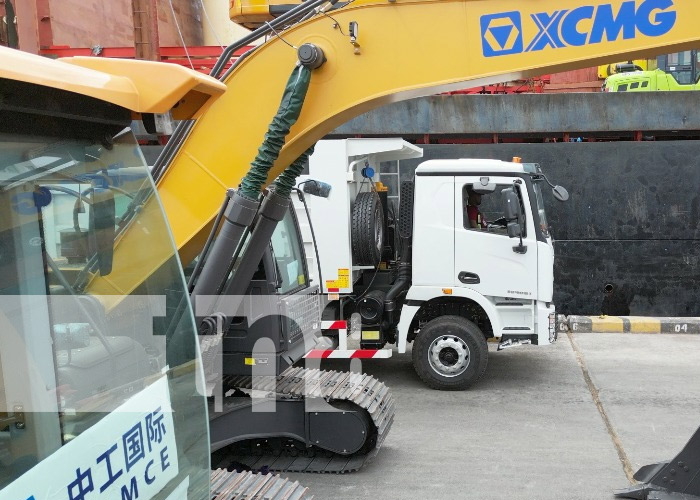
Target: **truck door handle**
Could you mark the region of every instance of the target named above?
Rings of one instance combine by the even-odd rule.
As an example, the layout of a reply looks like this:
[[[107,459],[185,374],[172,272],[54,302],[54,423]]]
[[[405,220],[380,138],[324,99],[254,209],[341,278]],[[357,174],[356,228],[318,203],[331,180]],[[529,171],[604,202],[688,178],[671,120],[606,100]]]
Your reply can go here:
[[[480,282],[480,277],[476,274],[463,271],[459,273],[458,277],[459,281],[465,284],[479,284]]]

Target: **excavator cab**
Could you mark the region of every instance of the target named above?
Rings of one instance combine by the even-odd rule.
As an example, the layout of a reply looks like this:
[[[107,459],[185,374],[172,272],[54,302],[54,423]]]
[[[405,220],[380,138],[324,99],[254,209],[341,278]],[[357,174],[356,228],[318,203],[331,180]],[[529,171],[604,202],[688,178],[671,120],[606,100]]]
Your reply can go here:
[[[147,166],[129,126],[133,116],[127,108],[58,88],[0,77],[0,488],[3,498],[49,498],[61,491],[64,498],[79,499],[98,492],[124,498],[208,497],[210,469],[206,399],[201,393],[197,341],[192,314],[170,314],[181,302],[189,308],[186,288],[175,248]],[[159,258],[157,271],[144,278],[139,269]]]
[[[319,342],[321,312],[319,286],[310,280],[306,256],[296,215],[291,205],[275,229],[256,272],[247,289],[245,299],[223,338],[223,375],[252,375],[260,365],[275,369],[273,373],[281,373],[302,358],[307,351]]]

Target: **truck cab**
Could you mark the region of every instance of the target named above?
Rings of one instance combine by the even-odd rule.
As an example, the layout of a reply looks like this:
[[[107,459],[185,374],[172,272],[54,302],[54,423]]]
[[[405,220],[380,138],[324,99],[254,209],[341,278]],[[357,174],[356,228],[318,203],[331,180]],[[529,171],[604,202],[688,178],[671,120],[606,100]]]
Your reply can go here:
[[[412,283],[407,292],[398,326],[398,352],[405,352],[408,342],[414,341],[414,360],[421,366],[423,357],[428,358],[428,373],[422,378],[441,377],[447,379],[458,377],[469,367],[469,358],[475,350],[487,357],[483,344],[474,349],[457,333],[452,333],[436,343],[432,342],[423,354],[415,352],[424,345],[415,341],[422,338],[431,323],[447,316],[461,317],[476,326],[484,338],[498,338],[500,348],[521,344],[547,345],[555,341],[553,293],[553,243],[547,222],[542,193],[544,178],[538,165],[492,160],[430,160],[416,169],[413,217],[412,252]],[[476,210],[482,217],[476,224],[469,218]],[[452,328],[436,328],[436,338]]]
[[[416,169],[414,180],[403,180],[400,161],[422,156],[422,150],[399,139],[352,139],[320,142],[309,164],[309,175],[300,178],[304,189],[324,181],[332,187],[327,199],[307,197],[309,221],[296,201],[312,276],[320,276],[325,302],[324,319],[333,324],[333,320],[350,321],[346,329],[356,334],[360,350],[348,349],[342,332],[326,331],[326,335],[337,340],[338,352],[318,356],[384,358],[392,354],[388,345],[395,344],[399,354],[411,350],[416,371],[426,384],[437,389],[464,389],[475,383],[485,371],[488,357],[487,338],[497,339],[500,349],[523,344],[548,345],[556,340],[553,296],[553,241],[545,212],[543,189],[548,183],[539,165],[531,163],[460,159],[423,161]],[[569,196],[562,187],[553,186],[556,198],[563,200]],[[478,224],[469,217],[478,213]]]

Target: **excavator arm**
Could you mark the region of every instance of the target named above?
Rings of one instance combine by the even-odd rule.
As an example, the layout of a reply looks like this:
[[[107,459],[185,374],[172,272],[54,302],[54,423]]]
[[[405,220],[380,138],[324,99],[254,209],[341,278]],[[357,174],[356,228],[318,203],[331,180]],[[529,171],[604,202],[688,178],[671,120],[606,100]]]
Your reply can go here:
[[[258,48],[224,79],[228,91],[196,122],[157,184],[183,263],[188,263],[200,252],[227,188],[237,186],[262,140],[285,84],[285,77],[298,59],[294,48],[309,42],[321,48],[328,61],[314,72],[302,112],[270,174],[270,181],[319,139],[349,119],[384,104],[455,89],[529,77],[620,60],[690,49],[700,44],[700,36],[695,21],[700,14],[700,4],[694,0],[437,0],[400,0],[392,1],[354,0],[350,5],[317,15],[287,29]]]

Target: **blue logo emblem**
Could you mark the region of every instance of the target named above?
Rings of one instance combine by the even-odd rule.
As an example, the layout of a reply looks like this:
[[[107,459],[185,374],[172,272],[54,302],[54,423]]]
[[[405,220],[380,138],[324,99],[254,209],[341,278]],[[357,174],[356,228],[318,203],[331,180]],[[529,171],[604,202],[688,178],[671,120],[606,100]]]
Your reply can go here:
[[[614,42],[620,39],[629,40],[639,36],[658,37],[669,33],[675,26],[677,19],[674,0],[626,0],[616,9],[612,4],[586,5],[572,9],[536,13],[529,16],[533,29],[538,33],[525,45],[523,39],[523,21],[521,13],[516,11],[481,16],[481,29],[483,53],[485,57],[508,55],[569,47],[576,47],[607,42]]]
[[[522,21],[520,12],[515,11],[491,15],[481,16],[481,28],[484,56],[489,57],[519,53],[523,52],[523,44]]]

